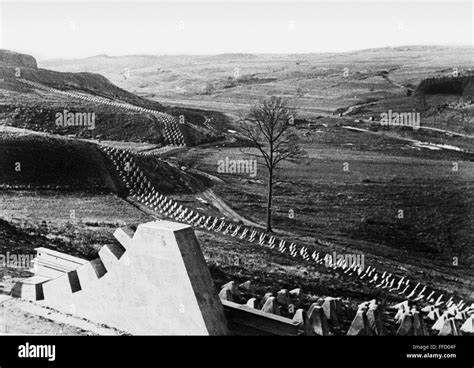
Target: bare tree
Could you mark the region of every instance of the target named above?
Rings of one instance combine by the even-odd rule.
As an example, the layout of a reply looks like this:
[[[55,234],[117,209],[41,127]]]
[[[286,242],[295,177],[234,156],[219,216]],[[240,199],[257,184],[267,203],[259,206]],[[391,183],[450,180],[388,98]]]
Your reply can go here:
[[[275,178],[275,171],[281,162],[303,156],[304,152],[296,145],[296,136],[292,128],[294,121],[295,113],[288,107],[288,103],[279,97],[272,96],[256,106],[251,110],[246,119],[243,126],[244,135],[252,142],[252,146],[258,150],[258,156],[263,157],[265,166],[268,172],[267,191],[267,211],[266,228],[267,232],[271,232],[272,205],[273,185],[279,182]]]

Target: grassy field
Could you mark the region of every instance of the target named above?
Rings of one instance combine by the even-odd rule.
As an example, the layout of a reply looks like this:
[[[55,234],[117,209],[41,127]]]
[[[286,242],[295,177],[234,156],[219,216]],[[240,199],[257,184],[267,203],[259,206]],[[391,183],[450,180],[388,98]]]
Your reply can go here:
[[[299,239],[304,245],[316,246],[318,240],[324,240],[337,244],[348,252],[363,252],[368,262],[381,263],[383,268],[388,267],[395,272],[405,269],[416,278],[421,276],[434,284],[439,283],[468,297],[473,297],[469,284],[473,279],[474,254],[472,249],[473,233],[474,165],[461,154],[432,151],[422,153],[409,149],[404,154],[396,140],[378,138],[372,139],[363,134],[357,133],[359,142],[355,141],[349,146],[340,143],[352,140],[339,140],[340,146],[336,148],[330,141],[320,145],[304,143],[308,156],[297,164],[285,163],[280,170],[278,179],[282,181],[275,189],[273,210],[275,231],[292,239]],[[227,201],[237,212],[254,221],[264,223],[266,207],[266,173],[264,167],[260,165],[257,177],[217,173],[217,161],[226,158],[249,158],[241,149],[223,148],[196,149],[180,154],[177,158],[185,163],[188,156],[195,167],[220,177],[225,183],[215,185],[214,191]],[[453,257],[459,260],[459,265],[453,266]],[[345,137],[342,131],[333,137]],[[458,171],[453,170],[453,162],[457,163]],[[294,218],[288,217],[291,209],[294,213]],[[346,137],[351,137],[353,133],[347,133]],[[400,154],[393,154],[397,149]]]
[[[57,241],[58,250],[71,252],[75,255],[90,258],[96,256],[98,249],[105,244],[115,241],[112,235],[116,228],[131,223],[145,222],[149,217],[113,194],[100,194],[91,192],[77,191],[11,191],[2,191],[0,216],[5,221],[28,232],[45,238],[45,242],[51,241],[54,246]]]
[[[275,228],[280,236],[324,253],[335,251],[339,253],[355,252],[364,254],[365,264],[389,271],[455,294],[472,300],[472,248],[472,184],[473,166],[468,162],[460,162],[460,171],[453,175],[449,170],[451,162],[432,159],[383,155],[377,152],[354,152],[349,148],[317,149],[307,145],[308,157],[299,165],[287,164],[282,172],[284,183],[278,186],[275,195]],[[2,251],[33,252],[35,247],[44,246],[88,259],[94,258],[101,246],[114,241],[112,234],[116,227],[150,221],[150,217],[113,194],[88,193],[83,191],[21,191],[3,190],[1,200]],[[330,327],[334,334],[340,334],[347,330],[358,303],[375,298],[392,302],[397,300],[365,283],[326,268],[305,263],[252,244],[212,232],[197,230],[197,235],[217,288],[231,280],[241,282],[252,279],[256,292],[241,295],[239,301],[283,288],[301,287],[308,295],[299,306],[306,308],[320,296],[341,296],[346,306],[341,324]],[[213,189],[244,216],[258,222],[264,218],[264,171],[260,169],[256,178],[235,177],[216,173],[216,161],[226,156],[237,157],[241,148],[192,148],[174,159],[184,162],[189,158],[192,165],[224,180],[223,184],[214,184]],[[10,283],[30,274],[23,270],[3,269],[2,278]],[[200,195],[196,194],[174,194],[182,202]],[[459,266],[454,267],[450,261],[453,255],[459,256]],[[406,217],[397,220],[398,209],[403,209]],[[393,332],[396,326],[387,321],[386,330]],[[295,219],[288,219],[288,209],[294,209]],[[40,324],[34,328],[48,329],[57,327]],[[343,162],[349,162],[349,172],[343,170]],[[82,332],[71,329],[68,333],[77,334]]]
[[[69,193],[46,191],[33,192],[29,191],[4,191],[0,203],[2,210],[0,222],[0,254],[34,254],[34,248],[43,246],[83,258],[94,259],[101,246],[114,241],[112,234],[116,227],[150,221],[150,217],[124,201],[112,195],[102,195],[73,192]],[[228,281],[242,282],[250,280],[256,289],[252,292],[246,292],[239,296],[238,301],[245,302],[246,298],[263,296],[266,292],[275,292],[283,288],[291,289],[297,287],[302,287],[306,295],[296,307],[308,308],[319,296],[342,296],[345,305],[340,324],[330,326],[333,333],[340,334],[347,330],[358,303],[376,297],[387,298],[379,290],[375,290],[364,283],[322,266],[309,265],[258,246],[213,232],[197,230],[196,233],[217,289]],[[20,312],[13,304],[7,304],[0,309],[9,313],[8,332],[17,332],[28,333],[33,330],[38,333],[87,334],[80,330]],[[14,283],[20,279],[32,275],[28,270],[8,267],[0,269],[0,294],[7,293]],[[394,331],[395,325],[388,321],[385,327],[390,331]],[[75,211],[75,219],[70,218],[71,209]],[[3,327],[0,317],[0,332]]]

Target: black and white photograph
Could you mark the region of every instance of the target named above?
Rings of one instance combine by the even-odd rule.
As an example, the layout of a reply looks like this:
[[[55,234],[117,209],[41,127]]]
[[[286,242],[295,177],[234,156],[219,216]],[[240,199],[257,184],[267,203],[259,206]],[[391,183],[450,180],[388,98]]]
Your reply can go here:
[[[61,348],[40,339],[78,337],[77,343],[98,344],[83,336],[122,336],[113,340],[134,342],[140,336],[287,336],[286,341],[322,341],[326,344],[357,344],[370,335],[370,341],[420,341],[397,354],[399,365],[436,361],[446,367],[458,367],[460,345],[474,335],[474,12],[472,1],[159,1],[30,1],[1,1],[0,10],[0,367],[17,367],[2,363],[2,344],[20,336],[23,340],[7,350],[18,362],[54,364]]]

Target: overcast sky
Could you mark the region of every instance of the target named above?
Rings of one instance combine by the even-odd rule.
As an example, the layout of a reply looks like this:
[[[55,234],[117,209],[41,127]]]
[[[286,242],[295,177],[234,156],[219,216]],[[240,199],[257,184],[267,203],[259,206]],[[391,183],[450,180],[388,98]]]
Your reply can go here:
[[[38,59],[87,57],[99,54],[117,55],[138,54],[189,54],[244,53],[303,53],[353,50],[378,47],[405,45],[473,45],[473,6],[470,1],[456,2],[422,2],[416,3],[408,1],[386,2],[268,2],[198,2],[68,2],[1,2],[0,48],[31,54]]]

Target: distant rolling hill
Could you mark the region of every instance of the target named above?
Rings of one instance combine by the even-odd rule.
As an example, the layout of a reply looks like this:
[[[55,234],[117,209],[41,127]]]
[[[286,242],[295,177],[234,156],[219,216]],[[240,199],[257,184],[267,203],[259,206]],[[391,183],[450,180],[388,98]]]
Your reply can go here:
[[[66,135],[72,134],[82,137],[93,137],[113,140],[146,142],[162,145],[166,144],[164,136],[165,123],[152,114],[141,113],[94,102],[71,98],[46,90],[39,89],[20,83],[17,77],[62,91],[68,91],[94,97],[100,97],[112,101],[129,104],[171,115],[178,119],[182,116],[186,123],[181,127],[188,146],[212,142],[221,138],[228,124],[227,117],[217,112],[169,106],[165,107],[161,104],[136,95],[112,83],[105,77],[97,73],[83,72],[78,73],[53,71],[36,67],[36,61],[32,56],[15,53],[7,50],[0,50],[0,119],[13,126]],[[80,129],[72,127],[58,129],[55,123],[56,114],[64,112],[64,110],[75,113],[96,113],[96,126],[95,130]],[[219,129],[209,129],[203,122],[213,119]]]
[[[6,50],[0,50],[0,77],[6,85],[13,87],[18,86],[15,74],[16,68],[20,68],[20,75],[22,78],[43,84],[47,86],[67,91],[72,90],[86,93],[111,99],[116,99],[140,106],[156,110],[163,110],[162,105],[139,97],[113,84],[105,77],[99,74],[86,72],[74,73],[52,71],[45,69],[37,68],[35,59],[31,56],[16,53]]]
[[[102,74],[121,87],[143,96],[168,104],[212,109],[235,115],[243,115],[257,101],[273,93],[290,99],[297,109],[300,116],[307,118],[335,113],[339,109],[366,102],[370,99],[387,99],[407,95],[404,86],[416,87],[425,78],[451,75],[455,69],[461,73],[473,68],[474,50],[471,46],[403,46],[403,47],[371,49],[340,53],[272,55],[268,54],[173,55],[138,55],[113,57],[101,55],[84,59],[39,61],[41,66],[65,72],[87,71]]]

